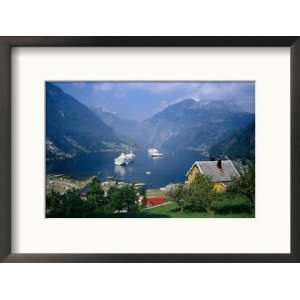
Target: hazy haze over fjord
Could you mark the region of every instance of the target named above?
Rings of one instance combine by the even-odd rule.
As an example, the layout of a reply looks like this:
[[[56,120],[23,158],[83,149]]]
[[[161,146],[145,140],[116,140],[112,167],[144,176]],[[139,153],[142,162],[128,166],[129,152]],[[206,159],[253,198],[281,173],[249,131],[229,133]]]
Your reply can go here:
[[[115,113],[122,118],[140,121],[148,118],[172,104],[187,98],[192,98],[198,101],[227,101],[235,104],[243,111],[254,113],[255,107],[255,81],[231,82],[210,82],[212,81],[202,82],[155,82],[151,81],[145,82],[85,82],[53,82],[63,89],[66,93],[70,94],[84,104],[90,107],[101,107],[105,110]]]

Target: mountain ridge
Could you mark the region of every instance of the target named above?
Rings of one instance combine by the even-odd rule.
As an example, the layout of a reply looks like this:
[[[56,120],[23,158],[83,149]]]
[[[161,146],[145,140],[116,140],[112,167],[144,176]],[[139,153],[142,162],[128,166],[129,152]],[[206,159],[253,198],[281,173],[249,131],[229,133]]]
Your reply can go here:
[[[62,89],[51,83],[46,83],[46,147],[48,160],[57,159],[70,158],[80,154],[102,151],[106,151],[120,145],[121,141],[117,138],[112,128],[108,126],[94,113],[87,107],[70,95],[64,92]]]
[[[198,102],[193,99],[186,99],[182,101],[169,106],[152,117],[144,121],[143,125],[149,129],[148,145],[152,145],[156,147],[161,148],[167,151],[172,151],[173,149],[188,148],[196,149],[208,155],[208,148],[219,142],[221,138],[228,136],[235,131],[248,125],[254,118],[253,114],[239,110],[234,104],[223,101],[208,101],[204,103]]]

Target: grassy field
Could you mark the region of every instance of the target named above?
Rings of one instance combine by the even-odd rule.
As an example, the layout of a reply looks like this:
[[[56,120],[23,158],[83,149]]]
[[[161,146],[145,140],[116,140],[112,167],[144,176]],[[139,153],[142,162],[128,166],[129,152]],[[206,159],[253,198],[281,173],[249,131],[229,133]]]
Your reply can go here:
[[[223,215],[214,213],[210,214],[206,212],[187,212],[179,211],[177,210],[177,206],[176,204],[171,202],[171,203],[149,209],[143,209],[142,212],[144,216],[142,217],[161,218],[165,217],[168,218],[222,218],[252,218],[255,216],[254,215],[246,213],[241,213],[229,214]]]
[[[254,218],[255,214],[243,213],[220,214],[214,213],[209,214],[206,212],[190,212],[178,211],[177,206],[173,201],[164,205],[159,206],[151,208],[141,208],[138,212],[130,214],[126,213],[122,213],[104,214],[100,212],[95,214],[93,217],[96,218]]]

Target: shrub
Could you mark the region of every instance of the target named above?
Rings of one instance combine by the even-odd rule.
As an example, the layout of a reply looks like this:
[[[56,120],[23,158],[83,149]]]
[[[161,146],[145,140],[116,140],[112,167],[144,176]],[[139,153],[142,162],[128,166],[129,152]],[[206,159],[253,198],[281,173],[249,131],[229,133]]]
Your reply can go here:
[[[242,195],[227,193],[228,194],[218,195],[218,196],[212,203],[211,207],[215,212],[224,214],[231,213],[238,213],[245,212],[250,213],[252,210],[252,206],[253,208],[251,201],[246,196]]]

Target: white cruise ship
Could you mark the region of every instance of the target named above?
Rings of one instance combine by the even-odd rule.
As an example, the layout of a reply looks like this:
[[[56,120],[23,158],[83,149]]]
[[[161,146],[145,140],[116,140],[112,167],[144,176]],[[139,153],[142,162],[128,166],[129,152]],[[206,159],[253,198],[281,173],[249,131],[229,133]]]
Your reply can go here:
[[[124,154],[126,153],[121,153],[120,156],[119,156],[114,160],[115,164],[116,165],[120,166],[129,164],[131,162],[135,159],[135,154],[131,151],[130,153]]]
[[[148,148],[148,154],[154,157],[157,156],[163,156],[164,154],[159,152],[159,150],[154,148],[150,148],[149,150]]]

